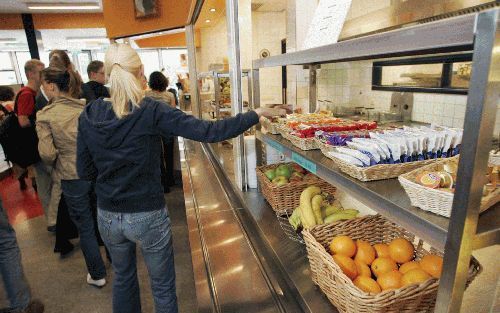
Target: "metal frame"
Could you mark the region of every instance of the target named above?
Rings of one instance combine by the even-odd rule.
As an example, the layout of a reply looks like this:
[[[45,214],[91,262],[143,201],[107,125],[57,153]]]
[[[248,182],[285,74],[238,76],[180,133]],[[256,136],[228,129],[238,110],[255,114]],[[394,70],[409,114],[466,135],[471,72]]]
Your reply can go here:
[[[231,89],[232,114],[235,115],[243,112],[243,105],[241,88],[243,87],[241,82],[242,76],[240,57],[239,25],[238,16],[238,0],[226,0],[226,11],[228,42],[229,72],[230,73]],[[233,139],[234,163],[234,170],[236,182],[240,190],[243,190],[247,188],[247,181],[245,149],[244,138],[243,134]]]
[[[406,195],[400,198],[401,188],[396,180],[364,183],[352,179],[338,171],[334,165],[320,156],[319,152],[304,152],[293,147],[279,137],[257,133],[257,139],[270,144],[289,156],[296,154],[316,164],[319,176],[354,194],[363,202],[382,214],[412,231],[428,242],[442,249],[444,244],[444,269],[439,288],[436,306],[436,312],[454,313],[460,310],[471,253],[473,249],[500,243],[500,225],[498,225],[498,205],[486,212],[479,219],[479,209],[482,190],[483,174],[486,170],[500,90],[500,82],[488,79],[492,65],[498,66],[500,57],[497,53],[492,59],[492,53],[499,20],[499,9],[494,9],[489,11],[401,29],[346,41],[326,46],[271,57],[253,61],[253,78],[255,106],[260,105],[259,68],[292,65],[313,65],[318,64],[414,55],[421,55],[473,50],[473,66],[466,111],[463,144],[458,173],[458,182],[454,200],[452,214],[450,219],[441,218],[412,207]],[[315,86],[312,81],[314,74],[311,69],[310,86]]]
[[[195,117],[201,118],[200,100],[197,80],[196,49],[195,40],[194,36],[195,36],[193,23],[188,25],[185,27],[186,39],[188,54],[188,62],[190,78],[190,85],[191,105],[191,109]]]

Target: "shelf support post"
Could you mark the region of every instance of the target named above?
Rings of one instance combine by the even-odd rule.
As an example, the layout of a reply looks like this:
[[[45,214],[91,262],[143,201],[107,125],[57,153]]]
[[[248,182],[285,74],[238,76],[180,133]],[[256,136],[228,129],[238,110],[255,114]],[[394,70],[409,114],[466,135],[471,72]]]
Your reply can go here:
[[[202,111],[200,106],[198,86],[197,77],[196,52],[195,39],[195,34],[193,24],[190,24],[185,27],[187,49],[188,51],[188,63],[190,78],[190,85],[191,105],[191,109],[195,117],[201,118],[201,113]]]
[[[472,71],[466,109],[464,131],[460,154],[460,159],[457,176],[457,182],[445,248],[443,271],[440,282],[435,311],[439,313],[451,313],[460,312],[474,240],[476,234],[481,200],[492,136],[496,115],[498,101],[500,94],[500,78],[498,74],[500,57],[500,53],[493,53],[498,19],[498,9],[477,14],[476,22]]]
[[[317,101],[317,69],[320,67],[317,65],[310,65],[309,68],[309,113],[312,113],[316,111]]]
[[[243,112],[242,89],[242,76],[240,56],[239,24],[238,17],[238,0],[226,0],[226,13],[228,41],[228,50],[229,68],[231,87],[231,94],[232,112],[233,116]],[[240,190],[245,190],[247,185],[246,182],[246,162],[245,153],[244,136],[241,135],[233,139],[234,169],[236,182]]]

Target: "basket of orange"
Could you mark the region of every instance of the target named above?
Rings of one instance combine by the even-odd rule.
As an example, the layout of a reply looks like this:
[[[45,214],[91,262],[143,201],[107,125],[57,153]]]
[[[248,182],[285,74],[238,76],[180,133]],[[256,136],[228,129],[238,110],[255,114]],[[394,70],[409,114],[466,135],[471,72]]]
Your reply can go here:
[[[302,231],[311,268],[313,282],[318,285],[332,303],[340,312],[359,313],[414,312],[434,312],[435,305],[443,261],[442,254],[407,231],[379,215],[372,215],[345,221],[321,225]],[[482,269],[476,259],[471,258],[467,282],[467,287]]]

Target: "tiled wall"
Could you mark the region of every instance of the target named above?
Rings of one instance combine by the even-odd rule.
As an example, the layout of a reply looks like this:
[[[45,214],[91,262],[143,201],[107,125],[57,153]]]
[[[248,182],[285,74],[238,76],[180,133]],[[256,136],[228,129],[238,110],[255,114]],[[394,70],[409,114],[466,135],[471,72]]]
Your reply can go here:
[[[372,61],[363,61],[361,62],[353,62],[322,65],[318,72],[317,83],[317,100],[328,100],[335,105],[354,107],[369,107],[381,110],[389,110],[392,92],[386,91],[375,91],[371,90]],[[427,123],[433,123],[451,127],[463,127],[464,121],[467,96],[461,95],[456,95],[421,93],[413,93],[414,98],[413,102],[414,106],[412,114],[412,120]],[[306,85],[301,92],[297,91],[297,104],[303,106],[307,103],[308,91]],[[500,110],[497,110],[497,116],[494,133],[497,138],[500,131]],[[307,71],[303,71],[302,76],[308,76]],[[306,81],[305,77],[301,77],[300,80]],[[322,105],[320,101],[317,104]]]
[[[281,54],[281,40],[286,37],[286,12],[259,12],[253,11],[252,16],[253,34],[252,39],[253,45],[253,55],[255,59],[259,58],[260,51],[264,49],[268,50],[272,56]],[[282,86],[281,77],[281,68],[279,67],[261,69],[259,74],[261,90],[260,96],[262,104],[268,104],[281,103],[282,96],[281,95]]]

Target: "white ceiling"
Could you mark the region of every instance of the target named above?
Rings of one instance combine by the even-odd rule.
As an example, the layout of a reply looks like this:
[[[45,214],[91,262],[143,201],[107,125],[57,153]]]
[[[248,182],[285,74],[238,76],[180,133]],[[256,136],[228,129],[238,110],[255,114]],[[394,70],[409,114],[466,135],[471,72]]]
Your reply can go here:
[[[71,12],[88,13],[102,12],[102,0],[0,0],[0,13],[67,13]],[[84,3],[99,5],[100,9],[96,10],[32,10],[28,9],[28,4],[36,4],[38,5],[49,4],[53,5],[58,4],[63,5],[80,4]],[[127,0],[121,0],[124,1],[129,1]]]

